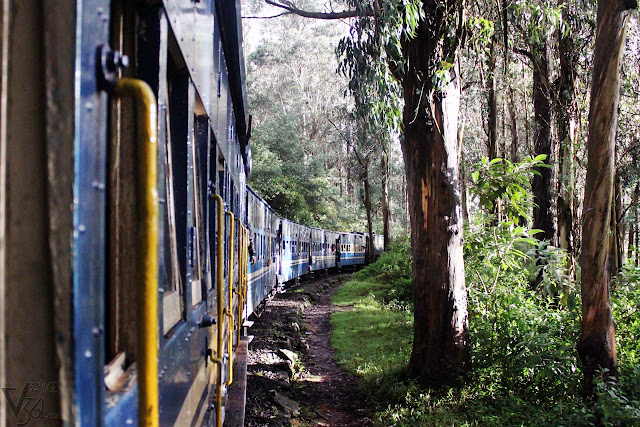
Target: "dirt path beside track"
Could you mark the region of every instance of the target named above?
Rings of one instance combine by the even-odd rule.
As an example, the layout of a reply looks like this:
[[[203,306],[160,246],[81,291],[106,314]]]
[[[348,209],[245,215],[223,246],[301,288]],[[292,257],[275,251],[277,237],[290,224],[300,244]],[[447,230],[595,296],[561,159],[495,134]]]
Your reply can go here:
[[[369,412],[365,399],[358,392],[355,378],[337,365],[332,357],[334,353],[330,343],[330,316],[333,309],[329,297],[350,277],[348,273],[321,278],[312,279],[299,285],[290,287],[267,302],[263,313],[248,332],[255,337],[249,346],[247,388],[247,401],[245,421],[246,426],[366,426],[371,424],[368,417]]]

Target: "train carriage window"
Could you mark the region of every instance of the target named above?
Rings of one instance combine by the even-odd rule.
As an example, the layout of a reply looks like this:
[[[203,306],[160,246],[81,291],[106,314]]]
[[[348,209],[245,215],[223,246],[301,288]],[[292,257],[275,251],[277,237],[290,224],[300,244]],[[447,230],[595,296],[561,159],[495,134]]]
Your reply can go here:
[[[200,160],[201,152],[201,146],[205,146],[206,151],[209,124],[204,108],[196,92],[194,107],[194,127],[192,137],[191,151],[193,195],[191,204],[193,215],[193,225],[189,239],[189,262],[191,269],[191,286],[192,306],[198,305],[203,299],[203,273],[205,260],[204,247],[205,223],[203,207],[206,199],[206,170],[202,170],[206,164],[206,159],[203,164]]]
[[[189,78],[185,71],[185,66],[179,54],[175,55],[168,54],[167,75],[169,97],[166,110],[166,136],[167,202],[169,229],[169,245],[172,273],[167,279],[163,296],[163,333],[165,334],[182,319],[184,311],[183,303],[184,283],[186,272],[187,187],[187,160],[188,116]],[[170,35],[170,42],[175,41]]]

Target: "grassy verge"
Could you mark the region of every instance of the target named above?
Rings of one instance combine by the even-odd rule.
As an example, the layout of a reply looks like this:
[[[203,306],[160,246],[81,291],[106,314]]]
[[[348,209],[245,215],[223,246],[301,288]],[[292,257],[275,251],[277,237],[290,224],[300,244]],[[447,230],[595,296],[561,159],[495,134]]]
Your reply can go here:
[[[338,363],[359,378],[361,391],[369,398],[375,411],[375,420],[377,425],[413,426],[640,426],[640,371],[638,367],[637,320],[636,312],[640,295],[640,275],[620,282],[614,296],[614,308],[616,320],[620,326],[618,335],[621,367],[621,382],[615,386],[600,385],[598,402],[586,406],[580,398],[580,366],[574,346],[579,326],[578,308],[559,310],[550,307],[538,294],[530,290],[526,281],[506,276],[509,281],[488,293],[482,286],[468,280],[473,369],[466,384],[455,388],[425,389],[403,377],[411,351],[413,308],[406,295],[408,261],[403,248],[395,248],[376,263],[360,271],[333,296],[332,303],[342,308],[333,313],[331,338]],[[634,321],[621,321],[624,316]]]
[[[336,359],[338,363],[361,378],[363,388],[377,387],[385,375],[397,376],[406,365],[412,342],[412,314],[405,310],[392,310],[382,300],[389,290],[387,286],[365,280],[363,281],[355,279],[343,286],[332,298],[333,305],[344,306],[344,310],[333,313],[331,320],[332,327],[331,336],[332,345],[337,349]]]

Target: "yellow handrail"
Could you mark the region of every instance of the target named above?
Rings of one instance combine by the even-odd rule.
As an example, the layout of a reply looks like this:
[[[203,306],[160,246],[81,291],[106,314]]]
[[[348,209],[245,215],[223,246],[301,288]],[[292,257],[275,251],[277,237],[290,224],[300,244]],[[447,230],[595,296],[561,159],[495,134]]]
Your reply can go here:
[[[159,222],[158,217],[157,172],[157,109],[155,95],[149,85],[142,80],[129,78],[121,78],[115,83],[113,93],[119,98],[128,97],[135,98],[138,127],[138,152],[140,161],[137,176],[138,193],[143,199],[138,203],[139,215],[139,245],[138,272],[141,276],[137,290],[137,339],[136,346],[138,353],[138,426],[159,426],[158,362],[158,237]]]
[[[216,357],[211,360],[218,365],[218,378],[216,382],[216,426],[222,427],[222,365],[224,312],[224,295],[223,291],[224,283],[224,217],[223,199],[217,194],[211,194],[209,199],[217,201],[218,207],[217,211],[218,217],[217,256],[217,284],[216,288],[217,294],[217,307],[218,311],[217,330],[217,344]]]
[[[233,381],[233,338],[232,334],[234,323],[234,318],[232,309],[233,297],[233,282],[234,260],[234,253],[235,237],[234,233],[235,227],[235,221],[234,214],[228,210],[226,214],[230,219],[230,235],[229,268],[229,278],[228,301],[228,306],[225,314],[229,317],[227,326],[228,338],[229,364],[229,377],[225,385],[230,385]]]
[[[241,224],[240,220],[238,218],[239,231],[238,229],[239,239],[238,264],[239,264],[239,278],[238,288],[237,292],[235,292],[238,296],[238,320],[237,341],[239,344],[241,337],[241,331],[243,318],[243,312],[244,304],[242,292],[244,280],[244,276],[246,273],[244,269],[244,255],[245,233],[245,228]]]
[[[245,275],[244,282],[242,285],[243,300],[248,302],[248,294],[247,296],[248,289],[249,277],[248,270],[248,266],[251,261],[249,257],[249,244],[250,240],[251,232],[249,228],[247,228],[246,233],[246,244],[244,249],[245,255],[245,266],[247,274]]]

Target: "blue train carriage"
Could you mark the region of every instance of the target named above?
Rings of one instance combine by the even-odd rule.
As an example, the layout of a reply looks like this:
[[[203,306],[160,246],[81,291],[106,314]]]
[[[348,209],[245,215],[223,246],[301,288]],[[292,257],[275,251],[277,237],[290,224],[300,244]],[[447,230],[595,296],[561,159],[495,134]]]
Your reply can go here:
[[[325,231],[322,229],[311,227],[311,262],[309,270],[312,272],[316,272],[328,269],[328,265],[325,237]]]
[[[367,239],[365,233],[354,233],[354,244],[353,249],[354,265],[359,265],[361,266],[367,263],[366,254],[367,245],[366,241]]]
[[[123,23],[122,40],[113,40],[111,44],[127,46],[128,40],[137,39],[137,68],[130,71],[151,84],[158,100],[158,184],[161,203],[159,256],[160,266],[159,288],[162,292],[159,300],[160,324],[158,363],[159,421],[161,425],[207,424],[220,425],[224,419],[227,389],[232,382],[231,370],[237,326],[243,315],[238,313],[239,300],[237,294],[241,272],[238,261],[243,249],[239,244],[246,217],[245,184],[250,167],[249,132],[246,104],[239,6],[234,2],[201,1],[186,8],[181,0],[165,0],[153,6],[135,7],[124,2],[113,10],[125,17],[137,14],[145,34],[136,34],[136,27],[127,28],[128,19],[115,18]],[[123,355],[125,362],[119,365],[125,372],[137,359],[139,349],[129,339],[116,339],[135,333],[135,326],[128,322],[126,297],[119,301],[117,292],[114,303],[106,302],[106,315],[109,320],[124,315],[124,324],[112,324],[104,355],[111,372]],[[104,419],[107,425],[121,425],[137,417],[136,387],[119,388],[117,379],[114,386],[107,385]],[[129,201],[124,198],[115,200],[110,223],[115,231],[124,234],[132,227],[118,207]],[[109,286],[116,292],[127,285],[127,278],[114,275]],[[116,272],[123,261],[119,251],[111,258],[118,263],[106,267]],[[89,403],[88,410],[100,412],[100,401]],[[123,139],[123,147],[127,137],[126,133],[115,137]],[[133,183],[113,183],[120,188]],[[116,240],[115,245],[126,245]]]
[[[283,283],[291,280],[300,278],[309,272],[311,228],[287,219],[282,218],[280,223],[281,227],[281,279]]]
[[[52,283],[46,310],[55,320],[38,323],[50,325],[51,333],[41,341],[50,343],[36,353],[60,356],[59,370],[54,365],[44,379],[56,371],[60,387],[59,414],[67,425],[221,425],[224,414],[226,389],[231,382],[231,369],[239,300],[232,291],[239,288],[240,235],[245,225],[245,183],[250,169],[249,120],[246,112],[240,2],[169,0],[154,2],[94,0],[60,7],[44,1],[14,16],[33,46],[40,46],[38,29],[53,37],[44,57],[29,53],[27,70],[45,70],[45,63],[52,67],[30,85],[47,92],[28,97],[32,106],[49,98],[36,122],[60,124],[37,132],[50,143],[32,139],[38,152],[46,153],[48,163],[39,168],[56,202],[28,210],[41,213],[48,205],[47,218],[55,218],[55,231],[41,231],[51,256],[44,283]],[[36,378],[17,369],[9,379],[14,387]],[[12,352],[1,357],[17,361],[16,354],[30,354],[12,343]],[[131,58],[132,66],[123,70],[126,61],[108,46],[116,46]],[[34,76],[13,67],[10,75]],[[30,221],[24,222],[48,224],[48,219]],[[153,202],[157,190],[159,205]]]
[[[339,267],[340,247],[340,239],[341,233],[334,231],[324,230],[325,251],[326,263],[327,268],[332,269]]]
[[[365,263],[365,238],[363,233],[340,233],[340,256],[339,267],[343,267],[361,265]]]
[[[251,314],[262,300],[272,291],[276,283],[276,276],[278,272],[279,262],[277,238],[280,221],[279,217],[261,197],[256,194],[254,190],[247,186],[247,201],[248,221],[251,229],[249,254],[251,258],[248,267],[248,297],[246,313]]]

